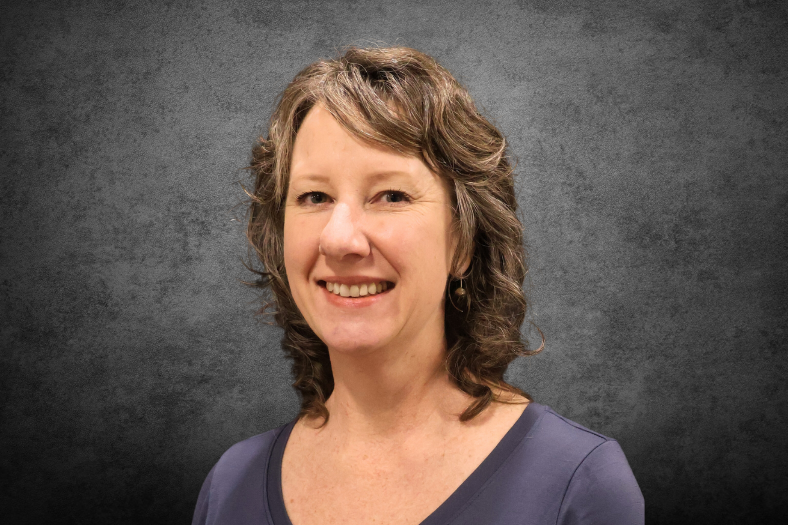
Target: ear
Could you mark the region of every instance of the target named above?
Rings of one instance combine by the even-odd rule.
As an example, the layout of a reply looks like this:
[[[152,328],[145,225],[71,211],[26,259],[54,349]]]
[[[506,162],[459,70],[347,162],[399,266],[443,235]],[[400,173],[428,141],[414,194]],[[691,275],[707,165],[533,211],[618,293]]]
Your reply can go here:
[[[473,247],[469,247],[471,248],[467,251],[466,255],[462,262],[459,275],[466,276],[471,263],[473,254]]]
[[[455,240],[454,252],[454,257],[451,270],[451,276],[457,279],[466,277],[466,275],[473,257],[474,247],[472,243],[467,244],[459,241],[459,235],[456,235]]]
[[[455,279],[467,277],[468,270],[472,261],[475,249],[475,242],[476,223],[471,200],[465,188],[455,180],[451,189],[453,204],[452,217],[452,260],[450,272],[450,276]]]
[[[473,256],[475,248],[473,229],[473,224],[456,215],[452,219],[451,231],[452,253],[450,272],[450,276],[455,279],[464,278],[470,266]]]

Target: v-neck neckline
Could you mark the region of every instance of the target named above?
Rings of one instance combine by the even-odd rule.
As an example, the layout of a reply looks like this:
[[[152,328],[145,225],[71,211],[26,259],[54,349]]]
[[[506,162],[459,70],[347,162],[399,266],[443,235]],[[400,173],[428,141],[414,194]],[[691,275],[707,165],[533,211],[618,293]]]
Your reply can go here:
[[[439,525],[449,523],[473,501],[473,496],[481,490],[494,475],[529,433],[536,422],[547,408],[531,401],[526,407],[524,411],[491,452],[448,498],[441,503],[420,525]],[[285,507],[281,479],[282,464],[285,447],[297,419],[281,428],[275,438],[268,460],[266,477],[268,509],[274,525],[292,525]]]

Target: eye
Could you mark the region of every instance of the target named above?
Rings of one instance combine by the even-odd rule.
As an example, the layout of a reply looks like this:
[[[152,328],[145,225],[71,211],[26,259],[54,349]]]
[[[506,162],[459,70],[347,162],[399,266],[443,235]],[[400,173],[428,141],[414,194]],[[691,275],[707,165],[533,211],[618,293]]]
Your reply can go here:
[[[310,205],[318,205],[327,203],[329,199],[325,193],[321,192],[313,191],[303,193],[297,197],[297,201],[299,204]]]
[[[410,202],[409,196],[405,193],[401,191],[395,190],[388,190],[381,195],[381,199],[386,203],[390,203],[394,204],[399,203],[405,203]]]

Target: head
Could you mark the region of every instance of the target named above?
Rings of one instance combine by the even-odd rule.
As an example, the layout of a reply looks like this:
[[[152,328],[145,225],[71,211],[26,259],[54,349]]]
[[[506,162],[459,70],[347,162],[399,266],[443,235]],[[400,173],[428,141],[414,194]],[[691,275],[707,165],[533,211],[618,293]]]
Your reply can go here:
[[[384,360],[390,373],[395,362],[415,366],[426,374],[440,366],[445,349],[444,317],[445,285],[450,275],[456,240],[450,194],[446,180],[431,170],[418,156],[406,155],[362,141],[345,130],[322,104],[318,103],[310,110],[300,126],[292,151],[284,220],[284,265],[292,297],[311,329],[328,347],[334,365],[345,356],[368,356],[374,361]]]
[[[283,348],[293,360],[294,385],[301,396],[303,415],[329,417],[324,403],[334,388],[325,330],[305,306],[311,324],[296,304],[307,305],[301,276],[291,284],[287,270],[295,271],[292,247],[285,247],[287,226],[313,224],[293,212],[294,192],[305,174],[303,144],[319,125],[372,157],[401,163],[404,172],[418,173],[430,194],[445,201],[445,213],[430,214],[430,230],[445,242],[428,254],[441,261],[428,276],[431,283],[438,279],[438,291],[447,298],[442,314],[446,346],[445,366],[455,385],[475,399],[460,417],[464,420],[474,417],[493,400],[495,390],[521,391],[505,383],[502,376],[511,360],[528,352],[519,332],[527,306],[521,287],[526,273],[521,224],[516,215],[513,175],[502,134],[479,113],[466,90],[432,58],[412,49],[401,48],[350,49],[339,59],[318,61],[300,72],[283,93],[270,122],[268,133],[253,150],[251,167],[256,178],[250,209],[248,237],[263,267],[255,286],[271,289],[273,300],[266,301],[263,311],[273,308],[275,320],[284,330]],[[336,244],[331,228],[343,228],[353,205],[335,208],[334,218],[320,226],[319,250],[349,250]],[[364,226],[374,234],[385,227],[385,221]],[[450,296],[460,283],[466,291],[465,299]],[[363,242],[352,248],[354,257],[365,257]],[[391,275],[399,276],[394,260]]]

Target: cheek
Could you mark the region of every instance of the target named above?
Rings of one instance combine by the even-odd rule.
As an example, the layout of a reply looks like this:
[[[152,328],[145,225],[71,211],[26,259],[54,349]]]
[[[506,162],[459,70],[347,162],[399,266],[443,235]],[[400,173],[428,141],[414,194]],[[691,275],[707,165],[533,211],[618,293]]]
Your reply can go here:
[[[285,220],[283,241],[284,259],[285,269],[291,282],[291,288],[295,283],[293,278],[302,278],[304,273],[314,262],[317,256],[317,244],[319,236],[314,239],[309,227],[308,221],[299,220],[299,217],[291,218],[286,217]]]
[[[439,217],[431,222],[423,220],[415,221],[407,221],[381,230],[385,235],[386,257],[393,266],[402,272],[402,276],[421,282],[423,286],[442,288],[449,271],[451,257],[450,232],[449,228],[441,228]]]
[[[296,259],[297,261],[297,253],[293,252],[298,249],[298,244],[294,240],[291,221],[286,219],[285,222],[283,238],[283,251],[284,263],[286,271],[289,275],[294,269],[293,264]]]

